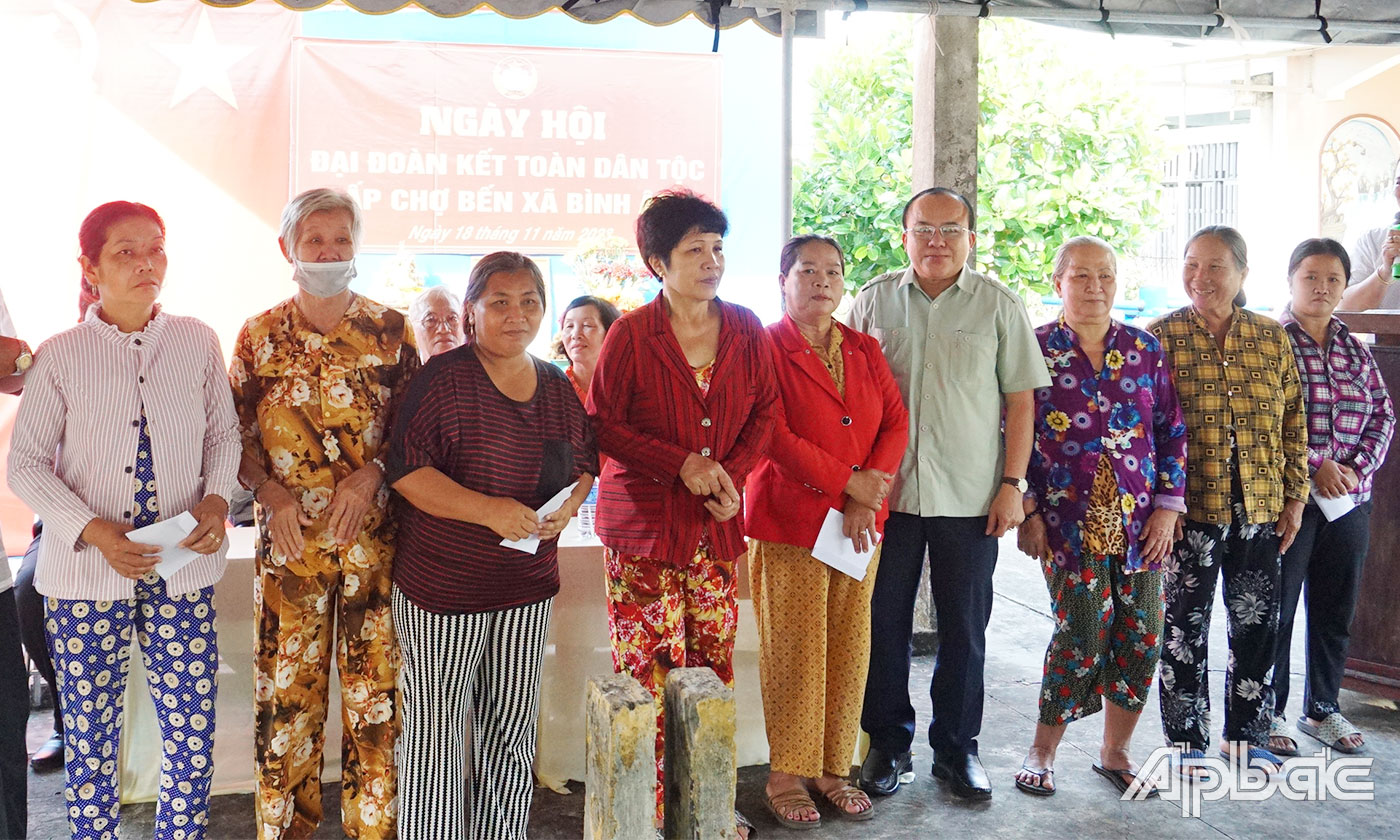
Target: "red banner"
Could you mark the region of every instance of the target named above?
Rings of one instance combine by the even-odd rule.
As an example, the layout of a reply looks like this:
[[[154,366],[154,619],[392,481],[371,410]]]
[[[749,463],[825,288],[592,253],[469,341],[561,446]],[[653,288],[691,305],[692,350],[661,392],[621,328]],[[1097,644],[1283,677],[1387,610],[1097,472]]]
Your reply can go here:
[[[294,42],[293,191],[319,186],[337,186],[354,194],[365,211],[364,249],[469,252],[515,249],[536,253],[563,253],[574,249],[582,238],[616,235],[631,241],[634,221],[646,196],[664,187],[681,184],[718,201],[720,146],[720,65],[718,56],[517,47],[399,43],[362,43],[299,39]]]

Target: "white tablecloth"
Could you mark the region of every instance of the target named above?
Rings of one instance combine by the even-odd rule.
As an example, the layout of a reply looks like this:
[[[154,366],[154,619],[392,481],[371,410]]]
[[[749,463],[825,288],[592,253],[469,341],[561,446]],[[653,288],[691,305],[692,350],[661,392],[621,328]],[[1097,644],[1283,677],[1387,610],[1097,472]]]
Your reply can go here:
[[[542,782],[556,787],[569,779],[582,780],[585,774],[584,688],[589,675],[612,673],[601,546],[594,538],[582,539],[573,525],[561,536],[559,556],[561,588],[554,605],[542,670],[536,771]],[[220,659],[212,789],[215,794],[253,791],[253,564],[254,528],[231,529],[228,569],[215,589]],[[125,705],[120,764],[120,786],[123,803],[155,800],[158,790],[161,744],[139,651],[134,649]],[[741,560],[737,572],[739,583],[739,624],[735,648],[736,753],[739,766],[765,763],[768,757],[757,671],[757,633],[748,593],[746,561]],[[330,687],[332,705],[328,713],[323,780],[339,780],[341,731],[338,680],[333,672]]]

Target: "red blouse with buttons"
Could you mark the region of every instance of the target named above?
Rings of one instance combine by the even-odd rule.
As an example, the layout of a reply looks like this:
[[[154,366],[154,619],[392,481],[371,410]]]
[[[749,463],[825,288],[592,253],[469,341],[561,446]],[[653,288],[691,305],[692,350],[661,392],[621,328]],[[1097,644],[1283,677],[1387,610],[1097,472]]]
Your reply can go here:
[[[709,392],[703,395],[670,324],[661,297],[625,315],[608,330],[586,402],[596,428],[599,450],[608,457],[600,485],[595,530],[606,547],[625,554],[654,558],[667,565],[685,566],[705,536],[719,559],[733,559],[745,551],[743,513],[718,524],[703,505],[706,497],[692,495],[679,478],[680,467],[691,452],[718,460],[740,490],[765,449],[773,426],[777,395],[767,338],[757,317],[745,308],[716,299],[722,319]]]
[[[764,457],[751,476],[745,497],[747,534],[751,538],[809,548],[813,546],[829,509],[843,510],[847,499],[844,490],[853,469],[874,468],[894,475],[908,445],[908,414],[888,364],[876,339],[834,321],[833,328],[841,330],[845,396],[840,395],[828,370],[795,325],[787,316],[767,329],[780,398],[773,434]],[[877,528],[882,532],[888,513],[888,500],[877,514]]]

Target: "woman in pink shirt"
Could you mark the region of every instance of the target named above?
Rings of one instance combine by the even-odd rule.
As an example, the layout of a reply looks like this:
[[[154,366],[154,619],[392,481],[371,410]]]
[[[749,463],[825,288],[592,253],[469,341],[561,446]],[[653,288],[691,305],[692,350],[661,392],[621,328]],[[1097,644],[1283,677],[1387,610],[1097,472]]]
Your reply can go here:
[[[35,585],[46,598],[47,629],[63,709],[70,830],[74,838],[116,837],[119,817],[117,767],[121,712],[133,636],[138,640],[164,745],[155,836],[203,838],[206,830],[218,661],[212,588],[225,566],[224,523],[240,452],[237,424],[217,336],[197,319],[167,314],[156,304],[167,268],[163,222],[151,207],[114,201],[91,212],[79,232],[84,282],[97,296],[81,324],[44,342],[28,375],[13,434],[9,464],[10,487],[45,521]],[[174,569],[156,545],[129,540],[129,530],[186,514],[194,526],[179,545],[196,553],[187,564]]]

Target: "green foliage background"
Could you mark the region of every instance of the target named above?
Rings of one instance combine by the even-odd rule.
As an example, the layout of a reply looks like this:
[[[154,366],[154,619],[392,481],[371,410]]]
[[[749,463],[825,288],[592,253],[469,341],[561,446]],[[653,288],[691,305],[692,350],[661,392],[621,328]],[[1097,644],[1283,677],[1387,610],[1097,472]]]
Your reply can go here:
[[[980,32],[977,264],[1023,294],[1047,292],[1053,251],[1065,238],[1086,233],[1104,237],[1123,255],[1136,253],[1157,221],[1163,148],[1153,135],[1146,104],[1136,96],[1133,74],[1098,66],[1091,55],[1065,55],[1046,36],[1047,30],[1017,21],[983,21]],[[817,96],[813,117],[816,137],[810,159],[794,168],[794,231],[823,233],[835,237],[847,252],[847,287],[853,291],[876,275],[905,265],[898,214],[912,192],[910,33],[905,28],[879,50],[847,48],[818,70],[813,81]]]

